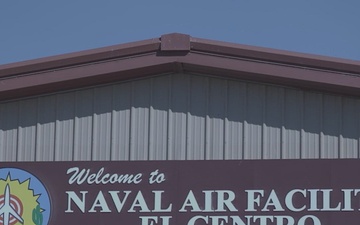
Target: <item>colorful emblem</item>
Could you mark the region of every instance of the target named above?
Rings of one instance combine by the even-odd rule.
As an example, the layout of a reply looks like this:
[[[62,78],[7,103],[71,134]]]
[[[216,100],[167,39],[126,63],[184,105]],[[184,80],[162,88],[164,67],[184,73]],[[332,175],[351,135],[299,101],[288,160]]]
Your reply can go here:
[[[50,217],[50,200],[49,195],[41,181],[33,175],[26,171],[14,168],[0,168],[0,225],[47,225]]]

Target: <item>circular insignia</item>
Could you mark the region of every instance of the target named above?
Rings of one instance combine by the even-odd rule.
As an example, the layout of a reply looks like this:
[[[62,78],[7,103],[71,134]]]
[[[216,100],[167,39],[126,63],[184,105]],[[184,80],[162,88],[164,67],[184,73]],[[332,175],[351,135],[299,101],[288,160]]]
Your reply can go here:
[[[0,225],[47,225],[50,217],[50,198],[46,189],[40,180],[30,173],[24,170],[15,168],[0,168]]]

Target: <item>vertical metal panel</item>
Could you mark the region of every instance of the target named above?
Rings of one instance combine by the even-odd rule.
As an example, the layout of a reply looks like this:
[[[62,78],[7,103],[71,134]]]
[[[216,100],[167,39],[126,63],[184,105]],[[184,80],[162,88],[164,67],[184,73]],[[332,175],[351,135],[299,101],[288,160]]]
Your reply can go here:
[[[17,147],[18,129],[19,125],[18,124],[19,102],[13,102],[0,105],[0,157],[0,161],[16,161],[17,157]]]
[[[238,159],[338,158],[358,158],[360,141],[360,99],[256,83],[251,83],[199,75],[179,74],[172,74],[145,79],[69,92],[37,97],[0,104],[0,161],[100,160],[149,160]]]
[[[339,158],[339,136],[341,121],[341,98],[337,96],[324,95],[323,100],[322,124],[322,131],[320,134],[321,139],[320,152],[321,158]]]
[[[281,135],[281,130],[283,122],[283,115],[284,105],[283,107],[284,99],[284,90],[281,88],[269,86],[266,89],[265,109],[264,116],[265,114],[265,119],[263,127],[263,136],[262,140],[263,144],[263,159],[280,159],[281,157],[282,146],[281,143],[282,142]]]
[[[92,132],[93,126],[93,95],[94,89],[90,89],[88,90],[84,90],[76,92],[75,101],[75,116],[74,121],[75,119],[74,130],[74,160],[91,160],[92,156],[92,138],[93,130]]]
[[[340,140],[340,147],[339,152],[340,158],[359,158],[359,146],[360,128],[359,130],[360,124],[360,101],[356,99],[347,98],[343,98],[342,103],[342,110]]]
[[[55,143],[55,134],[56,112],[56,97],[50,96],[39,98],[38,101],[37,111],[38,119],[37,117],[36,138],[36,161],[54,161]]]
[[[76,92],[70,92],[68,93],[64,93],[56,95],[56,117],[55,140],[55,161],[69,161],[73,160],[74,148],[74,137],[75,115],[75,108]]]
[[[317,93],[310,93],[306,92],[304,96],[304,110],[302,135],[301,152],[301,158],[320,158],[320,134],[322,126],[322,95]]]
[[[194,76],[190,78],[191,85],[190,94],[189,110],[187,113],[187,159],[196,159],[200,160],[205,158],[205,150],[206,146],[205,141],[208,141],[205,136],[206,126],[206,120],[205,115],[207,114],[208,94],[208,82],[209,82],[207,77]]]
[[[29,100],[24,100],[20,102],[19,113],[19,120],[17,152],[17,161],[35,161],[36,134],[37,114],[37,99],[27,99]]]
[[[303,113],[304,109],[303,102],[303,92],[298,90],[285,89],[284,98],[284,112],[283,116],[284,116],[282,128],[282,158],[287,159],[296,159],[300,158],[301,154],[301,142],[302,138],[301,133],[303,129]]]
[[[131,118],[131,122],[130,127],[131,131],[130,135],[130,160],[147,160],[149,155],[149,111],[151,95],[151,90],[149,80],[140,80],[132,83],[132,97]]]
[[[208,110],[206,117],[206,137],[207,141],[206,150],[206,159],[224,159],[224,126],[226,105],[227,93],[227,85],[226,80],[222,80],[213,78],[209,79]]]
[[[110,152],[111,148],[111,133],[112,99],[112,88],[107,87],[94,88],[94,111],[93,115],[92,144],[92,160],[110,160],[111,154]]]
[[[244,159],[263,159],[263,126],[264,122],[265,92],[265,86],[256,84],[247,84],[247,94],[246,115],[244,131]]]
[[[225,121],[225,144],[224,142],[225,150],[225,159],[242,159],[244,154],[244,125],[246,109],[247,89],[245,83],[239,82],[227,81],[228,85],[227,86],[227,98],[226,105],[227,109]]]
[[[151,85],[152,91],[150,108],[149,143],[149,160],[167,160],[167,149],[168,127],[169,95],[170,89],[169,91],[170,77],[168,76],[164,76],[152,80]]]
[[[190,77],[182,74],[179,74],[171,76],[171,82],[170,86],[171,88],[170,99],[170,103],[168,126],[168,159],[173,160],[186,160],[187,142],[187,113],[189,105],[190,93]]]
[[[131,83],[125,83],[123,84],[119,84],[112,87],[113,92],[112,97],[113,106],[112,111],[112,121],[111,148],[111,160],[130,160],[130,129],[131,113],[130,115],[131,107]]]

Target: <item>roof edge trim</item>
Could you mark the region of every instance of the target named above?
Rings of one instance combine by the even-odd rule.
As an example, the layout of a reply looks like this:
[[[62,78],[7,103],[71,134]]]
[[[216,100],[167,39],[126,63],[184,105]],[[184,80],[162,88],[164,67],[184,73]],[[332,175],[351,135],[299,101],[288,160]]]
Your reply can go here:
[[[48,93],[119,81],[152,76],[157,74],[185,72],[192,73],[202,73],[216,75],[220,77],[231,77],[237,79],[284,85],[302,88],[356,96],[360,96],[360,62],[290,52],[201,39],[193,38],[188,35],[174,33],[163,35],[159,38],[152,39],[79,52],[0,66],[0,100],[7,100]]]
[[[160,38],[155,38],[142,41],[128,43],[116,45],[100,48],[65,54],[21,62],[2,65],[0,65],[0,78],[22,74],[26,73],[27,74],[37,72],[62,68],[70,67],[82,64],[86,64],[91,63],[96,61],[98,62],[118,58],[126,57],[134,55],[139,55],[151,52],[157,52],[160,48]]]
[[[191,37],[191,50],[194,51],[205,52],[213,54],[224,55],[228,56],[245,58],[263,61],[267,61],[284,64],[290,64],[311,69],[315,69],[336,71],[348,73],[353,73],[360,74],[360,61],[351,60],[332,57],[310,54],[293,52],[289,51],[260,47],[216,41],[205,39]]]

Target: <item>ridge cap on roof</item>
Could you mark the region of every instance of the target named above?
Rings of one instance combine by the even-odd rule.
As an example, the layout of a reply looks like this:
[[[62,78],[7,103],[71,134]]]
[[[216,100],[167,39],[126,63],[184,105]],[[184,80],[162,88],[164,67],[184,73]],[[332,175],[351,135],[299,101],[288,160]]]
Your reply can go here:
[[[6,76],[16,75],[17,74],[33,72],[45,70],[50,70],[55,68],[66,67],[82,64],[89,63],[96,61],[108,60],[113,58],[124,57],[141,53],[156,51],[160,48],[160,38],[153,38],[146,40],[126,43],[109,46],[76,52],[63,54],[24,61],[1,65],[0,66],[0,78]]]
[[[317,90],[360,96],[360,62],[307,54],[291,52],[224,42],[195,38],[185,34],[175,33],[170,33],[157,38],[89,50],[0,66],[0,100],[18,98],[33,95],[72,89],[94,85],[167,73],[199,73],[239,79],[270,83]]]
[[[354,73],[360,73],[360,61],[353,60],[313,54],[296,52],[263,47],[254,46],[227,42],[217,41],[200,38],[191,37],[191,50],[194,51],[206,52],[214,54],[225,55],[244,58],[277,63],[286,64],[317,69],[332,70]]]
[[[318,69],[333,70],[354,73],[360,73],[360,61],[303,53],[247,45],[206,39],[194,37],[186,34],[178,33],[171,33],[162,35],[158,38],[154,38],[146,40],[126,43],[110,46],[70,53],[13,63],[0,65],[0,77],[9,76],[19,74],[70,66],[98,61],[108,60],[115,58],[126,57],[132,55],[140,55],[149,52],[166,52],[188,52],[193,51],[211,54],[216,54],[220,56],[225,56],[235,57],[293,65]]]

